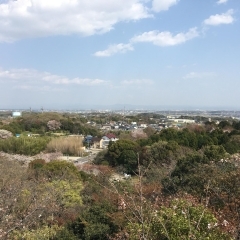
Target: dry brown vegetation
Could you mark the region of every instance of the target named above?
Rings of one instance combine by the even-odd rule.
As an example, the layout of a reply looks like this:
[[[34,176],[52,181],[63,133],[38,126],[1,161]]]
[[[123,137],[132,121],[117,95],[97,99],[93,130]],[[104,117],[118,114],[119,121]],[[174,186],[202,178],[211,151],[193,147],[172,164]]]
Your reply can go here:
[[[58,138],[54,138],[48,143],[47,147],[47,151],[50,152],[61,152],[64,154],[72,155],[76,156],[80,156],[82,153],[83,152],[83,148],[82,137],[60,137]]]
[[[2,129],[0,129],[0,139],[6,139],[13,136],[13,134],[9,131]]]

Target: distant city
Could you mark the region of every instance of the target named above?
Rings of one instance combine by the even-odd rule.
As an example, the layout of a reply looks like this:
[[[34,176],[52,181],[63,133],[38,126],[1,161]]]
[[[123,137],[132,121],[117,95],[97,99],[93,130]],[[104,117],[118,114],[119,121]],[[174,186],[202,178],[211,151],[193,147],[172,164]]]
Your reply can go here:
[[[119,109],[68,109],[46,109],[42,108],[36,109],[0,109],[0,112],[3,112],[11,114],[14,112],[19,113],[17,112],[25,113],[36,112],[34,113],[44,112],[48,112],[69,113],[90,114],[98,113],[109,114],[118,114],[127,116],[131,115],[135,115],[143,113],[153,113],[162,115],[167,116],[176,116],[174,117],[183,116],[201,116],[206,117],[235,118],[240,119],[240,111],[230,110],[164,110],[142,109],[129,109],[125,108]]]

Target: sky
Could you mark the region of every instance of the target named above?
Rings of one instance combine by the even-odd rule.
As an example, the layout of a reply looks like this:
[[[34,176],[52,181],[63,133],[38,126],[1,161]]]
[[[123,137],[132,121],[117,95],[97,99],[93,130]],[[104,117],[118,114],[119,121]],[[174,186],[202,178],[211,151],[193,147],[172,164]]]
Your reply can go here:
[[[42,108],[47,109],[119,108],[125,106],[129,108],[153,108],[157,110],[176,109],[212,109],[240,110],[240,0],[59,0],[0,0],[0,109],[38,109]]]

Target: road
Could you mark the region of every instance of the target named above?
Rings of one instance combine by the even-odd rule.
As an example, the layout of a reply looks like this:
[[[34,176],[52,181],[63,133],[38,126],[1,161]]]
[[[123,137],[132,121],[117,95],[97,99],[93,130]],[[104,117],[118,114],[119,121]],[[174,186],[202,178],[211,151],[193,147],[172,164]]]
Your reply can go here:
[[[89,155],[84,157],[77,157],[67,156],[63,156],[59,157],[59,160],[64,160],[72,162],[75,165],[83,164],[85,163],[92,162],[99,151],[102,151],[100,150],[90,149],[89,151]]]

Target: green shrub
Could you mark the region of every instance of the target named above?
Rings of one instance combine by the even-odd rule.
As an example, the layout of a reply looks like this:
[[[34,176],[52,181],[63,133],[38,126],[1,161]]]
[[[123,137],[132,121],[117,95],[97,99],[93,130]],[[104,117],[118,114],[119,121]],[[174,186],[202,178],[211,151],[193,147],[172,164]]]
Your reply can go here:
[[[41,137],[35,138],[31,137],[27,137],[21,136],[23,137],[15,138],[17,137],[12,137],[4,140],[0,139],[0,151],[7,152],[5,153],[18,154],[31,155],[35,155],[45,150],[48,142],[50,141],[50,138],[46,137]]]

